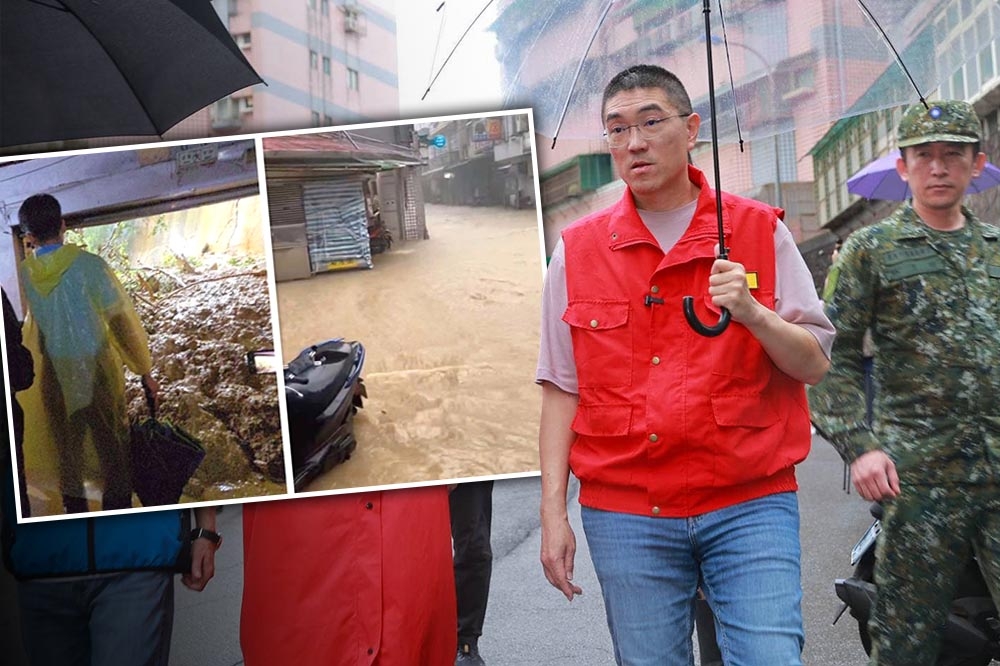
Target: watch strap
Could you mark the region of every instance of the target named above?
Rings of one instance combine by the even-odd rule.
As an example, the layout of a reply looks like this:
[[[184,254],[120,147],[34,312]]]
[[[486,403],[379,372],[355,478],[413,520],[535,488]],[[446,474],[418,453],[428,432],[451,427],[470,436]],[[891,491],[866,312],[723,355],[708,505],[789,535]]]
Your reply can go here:
[[[199,527],[191,530],[191,540],[192,542],[200,538],[206,539],[213,543],[217,547],[221,546],[222,538],[220,534],[211,530]]]

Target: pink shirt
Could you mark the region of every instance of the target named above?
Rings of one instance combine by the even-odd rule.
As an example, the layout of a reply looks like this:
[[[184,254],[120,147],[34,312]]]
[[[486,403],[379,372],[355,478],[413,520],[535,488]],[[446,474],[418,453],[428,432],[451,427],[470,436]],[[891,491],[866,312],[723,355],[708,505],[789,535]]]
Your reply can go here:
[[[823,310],[823,303],[816,293],[810,272],[796,246],[792,234],[780,220],[775,230],[776,271],[775,310],[782,319],[803,327],[815,336],[826,356],[830,357],[835,331]],[[565,274],[565,257],[562,239],[556,243],[547,271],[543,291],[540,353],[536,373],[536,382],[549,381],[567,393],[578,393],[576,370],[570,328],[561,318],[568,304]],[[684,233],[693,217],[697,200],[671,211],[638,211],[641,218],[664,252],[668,252]]]

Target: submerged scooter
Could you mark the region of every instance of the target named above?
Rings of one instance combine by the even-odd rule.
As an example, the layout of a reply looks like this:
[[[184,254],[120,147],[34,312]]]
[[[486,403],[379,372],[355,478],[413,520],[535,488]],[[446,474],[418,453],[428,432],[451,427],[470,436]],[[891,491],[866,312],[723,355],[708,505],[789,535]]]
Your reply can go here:
[[[1000,660],[1000,622],[997,611],[976,560],[970,559],[963,572],[947,620],[947,625],[936,666],[986,666],[996,659]],[[844,603],[834,620],[835,624],[848,608],[858,623],[860,637],[866,653],[871,652],[871,641],[867,627],[868,621],[877,593],[874,577],[876,541],[881,531],[882,506],[874,502],[869,508],[875,520],[852,550],[850,563],[855,566],[853,577],[835,580],[836,594]]]
[[[354,415],[362,406],[367,393],[361,374],[365,357],[365,349],[361,343],[338,338],[307,347],[283,369],[295,490],[300,491],[318,475],[349,459],[356,447],[353,426]],[[253,353],[248,358],[252,372],[261,372],[262,356]]]

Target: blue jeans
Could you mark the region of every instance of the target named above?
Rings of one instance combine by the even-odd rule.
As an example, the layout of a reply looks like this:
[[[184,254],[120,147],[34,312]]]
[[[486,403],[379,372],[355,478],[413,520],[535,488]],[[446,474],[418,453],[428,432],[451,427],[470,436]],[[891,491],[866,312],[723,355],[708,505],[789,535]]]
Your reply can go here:
[[[167,666],[173,622],[173,577],[170,573],[139,571],[60,581],[23,581],[17,585],[24,647],[31,663],[67,666]]]
[[[801,609],[799,522],[797,496],[793,493],[779,493],[687,519],[657,518],[582,508],[583,525],[594,566],[601,586],[617,664],[631,666],[691,666],[692,662],[693,601],[700,585],[715,615],[717,639],[726,666],[800,666],[804,636]]]

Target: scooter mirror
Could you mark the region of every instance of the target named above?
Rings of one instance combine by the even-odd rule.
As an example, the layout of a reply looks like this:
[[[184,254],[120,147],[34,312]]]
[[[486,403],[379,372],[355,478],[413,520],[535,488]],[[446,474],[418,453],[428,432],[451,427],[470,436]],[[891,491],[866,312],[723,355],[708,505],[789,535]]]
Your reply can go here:
[[[277,373],[281,369],[281,365],[275,356],[274,350],[255,350],[247,353],[246,358],[248,368],[251,374]]]

